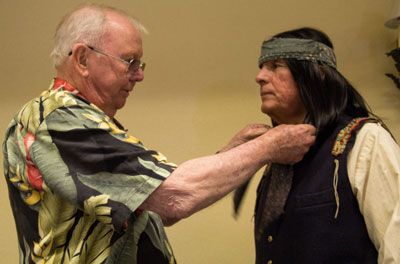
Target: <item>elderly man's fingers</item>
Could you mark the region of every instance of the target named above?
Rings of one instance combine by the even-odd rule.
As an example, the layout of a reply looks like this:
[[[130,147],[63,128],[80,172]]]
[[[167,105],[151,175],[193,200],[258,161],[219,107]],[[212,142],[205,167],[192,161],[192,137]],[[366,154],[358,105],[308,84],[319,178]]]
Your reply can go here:
[[[272,153],[272,162],[284,164],[292,164],[297,162],[301,160],[315,141],[315,129],[313,126],[301,124],[302,125],[279,125],[268,131],[266,135],[272,137],[271,149]]]

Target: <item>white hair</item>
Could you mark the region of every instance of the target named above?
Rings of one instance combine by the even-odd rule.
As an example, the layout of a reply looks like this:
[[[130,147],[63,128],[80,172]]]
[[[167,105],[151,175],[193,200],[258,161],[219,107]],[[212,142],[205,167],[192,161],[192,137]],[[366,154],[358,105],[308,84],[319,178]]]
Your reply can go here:
[[[83,43],[97,47],[101,47],[102,38],[109,25],[107,17],[107,13],[116,13],[127,19],[139,32],[147,33],[146,28],[138,21],[123,11],[112,7],[94,4],[89,4],[74,10],[63,18],[60,22],[56,30],[54,38],[54,48],[50,55],[53,61],[54,66],[58,68],[68,56],[73,47],[77,43]]]

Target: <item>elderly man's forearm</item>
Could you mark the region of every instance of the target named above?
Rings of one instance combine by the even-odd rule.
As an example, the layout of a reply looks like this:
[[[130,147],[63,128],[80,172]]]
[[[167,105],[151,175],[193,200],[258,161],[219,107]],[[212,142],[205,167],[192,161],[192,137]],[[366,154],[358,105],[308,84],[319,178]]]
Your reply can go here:
[[[208,156],[187,161],[178,167],[142,205],[141,208],[154,211],[161,215],[161,219],[170,219],[163,222],[173,222],[191,215],[207,207],[223,197],[231,191],[240,186],[259,170],[264,165],[271,162],[292,163],[300,159],[306,152],[314,140],[313,133],[315,132],[311,126],[301,125],[304,127],[296,126],[287,126],[276,129],[272,129],[263,135],[228,151],[214,155]]]

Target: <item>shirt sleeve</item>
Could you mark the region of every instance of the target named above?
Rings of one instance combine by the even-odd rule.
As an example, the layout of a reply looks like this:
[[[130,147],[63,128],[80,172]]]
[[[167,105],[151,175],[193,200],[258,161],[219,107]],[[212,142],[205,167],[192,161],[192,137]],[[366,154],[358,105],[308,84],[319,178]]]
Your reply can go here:
[[[350,182],[366,224],[369,235],[379,254],[378,263],[400,263],[400,204],[399,200],[400,194],[400,148],[388,132],[381,125],[374,123],[366,123],[358,133],[355,144],[348,157],[348,173]]]
[[[169,175],[175,169],[175,165],[167,162],[165,157],[159,152],[146,149],[140,141],[120,129],[108,118],[90,110],[61,108],[48,115],[36,133],[34,142],[29,150],[33,161],[41,173],[45,186],[62,198],[79,206],[87,214],[95,216],[99,221],[109,221],[104,214],[109,214],[116,229],[123,228],[125,222],[147,198]]]

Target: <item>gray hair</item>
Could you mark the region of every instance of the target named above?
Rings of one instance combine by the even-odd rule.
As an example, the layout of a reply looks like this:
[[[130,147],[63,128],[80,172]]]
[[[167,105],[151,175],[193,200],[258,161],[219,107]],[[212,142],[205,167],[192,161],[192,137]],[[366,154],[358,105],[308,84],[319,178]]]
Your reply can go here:
[[[147,33],[146,28],[138,21],[123,11],[112,7],[94,4],[86,5],[74,10],[63,18],[60,22],[56,30],[54,38],[54,48],[50,55],[53,61],[54,66],[58,68],[68,56],[68,54],[76,43],[83,43],[97,47],[101,47],[103,34],[107,31],[109,25],[107,17],[107,13],[116,13],[127,19],[139,32]]]

